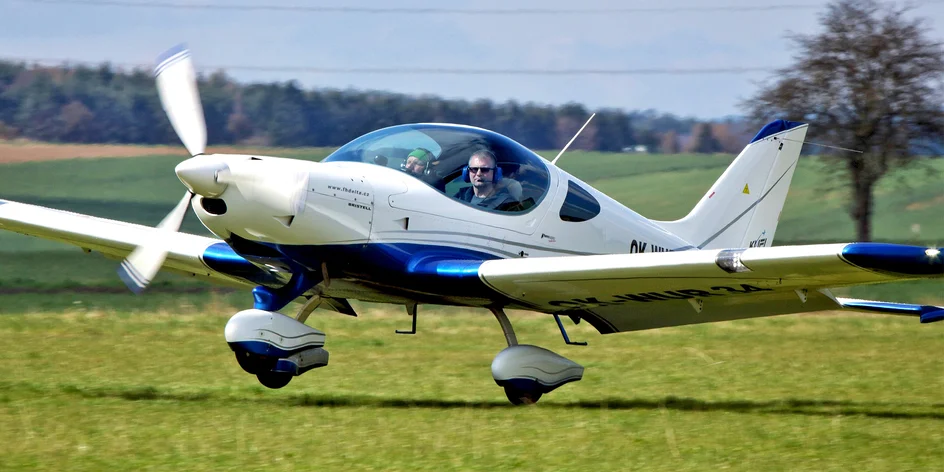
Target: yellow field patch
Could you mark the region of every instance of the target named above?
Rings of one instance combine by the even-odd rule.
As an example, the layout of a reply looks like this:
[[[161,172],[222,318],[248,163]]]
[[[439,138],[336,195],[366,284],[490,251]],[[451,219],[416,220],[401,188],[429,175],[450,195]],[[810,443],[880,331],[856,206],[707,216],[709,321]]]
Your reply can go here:
[[[20,140],[8,141],[0,140],[0,164],[54,160],[85,158],[119,158],[161,155],[174,155],[187,156],[186,150],[181,146],[157,146],[102,144],[64,144],[42,143]],[[241,154],[278,155],[285,148],[255,148],[226,146],[208,147],[207,153],[226,153]]]
[[[944,193],[932,199],[923,201],[919,201],[908,204],[905,208],[906,210],[911,211],[921,210],[933,206],[940,205],[944,205]]]

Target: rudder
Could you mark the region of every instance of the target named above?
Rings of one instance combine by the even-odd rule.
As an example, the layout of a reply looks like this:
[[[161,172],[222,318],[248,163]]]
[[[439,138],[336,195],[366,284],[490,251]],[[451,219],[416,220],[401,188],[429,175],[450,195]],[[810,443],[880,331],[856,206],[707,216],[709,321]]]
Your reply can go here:
[[[695,248],[704,249],[771,246],[780,215],[808,128],[808,124],[777,119],[762,128],[685,218],[670,222],[657,222],[660,226],[686,240]]]

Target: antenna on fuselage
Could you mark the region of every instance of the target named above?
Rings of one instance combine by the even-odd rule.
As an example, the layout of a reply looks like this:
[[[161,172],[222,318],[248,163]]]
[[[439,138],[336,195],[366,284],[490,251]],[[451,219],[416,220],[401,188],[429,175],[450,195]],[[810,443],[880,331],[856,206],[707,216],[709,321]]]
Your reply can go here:
[[[559,153],[551,162],[552,165],[554,165],[562,155],[576,139],[579,135],[590,122],[596,114],[594,112],[588,119],[586,123],[579,129],[575,135],[564,147]]]

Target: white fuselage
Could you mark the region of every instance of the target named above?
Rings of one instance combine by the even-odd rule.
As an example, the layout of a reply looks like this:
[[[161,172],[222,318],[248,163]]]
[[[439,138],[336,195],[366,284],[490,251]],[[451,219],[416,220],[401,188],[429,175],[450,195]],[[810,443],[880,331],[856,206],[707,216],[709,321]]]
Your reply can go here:
[[[230,185],[218,197],[226,202],[227,212],[217,216],[206,211],[197,197],[192,205],[199,219],[210,231],[226,240],[233,234],[249,240],[272,244],[313,246],[411,243],[464,248],[490,254],[498,258],[654,252],[686,248],[689,244],[560,169],[550,165],[550,190],[534,208],[522,214],[507,214],[483,211],[448,196],[405,172],[364,163],[338,162],[319,163],[268,157],[251,160],[246,156],[225,156],[225,160],[233,171]],[[600,204],[600,214],[586,221],[574,222],[561,220],[559,212],[567,193],[569,179],[594,196]]]

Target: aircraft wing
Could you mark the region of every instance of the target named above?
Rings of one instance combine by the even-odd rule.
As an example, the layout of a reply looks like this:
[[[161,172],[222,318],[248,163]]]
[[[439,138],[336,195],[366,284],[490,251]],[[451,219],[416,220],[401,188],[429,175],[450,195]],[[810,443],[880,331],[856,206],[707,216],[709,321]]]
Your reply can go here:
[[[609,255],[494,260],[482,263],[477,274],[487,285],[523,306],[543,312],[565,314],[587,320],[602,333],[608,333],[794,313],[843,309],[920,316],[923,323],[944,319],[944,308],[938,307],[854,300],[834,297],[826,288],[914,279],[944,277],[944,249],[874,243],[835,244]]]
[[[237,255],[222,240],[165,230],[16,202],[0,200],[0,229],[11,231],[69,244],[88,250],[99,252],[110,258],[123,259],[138,246],[156,241],[166,246],[169,252],[163,267],[176,272],[202,277],[229,284],[246,285],[252,280],[264,281],[271,276]]]

